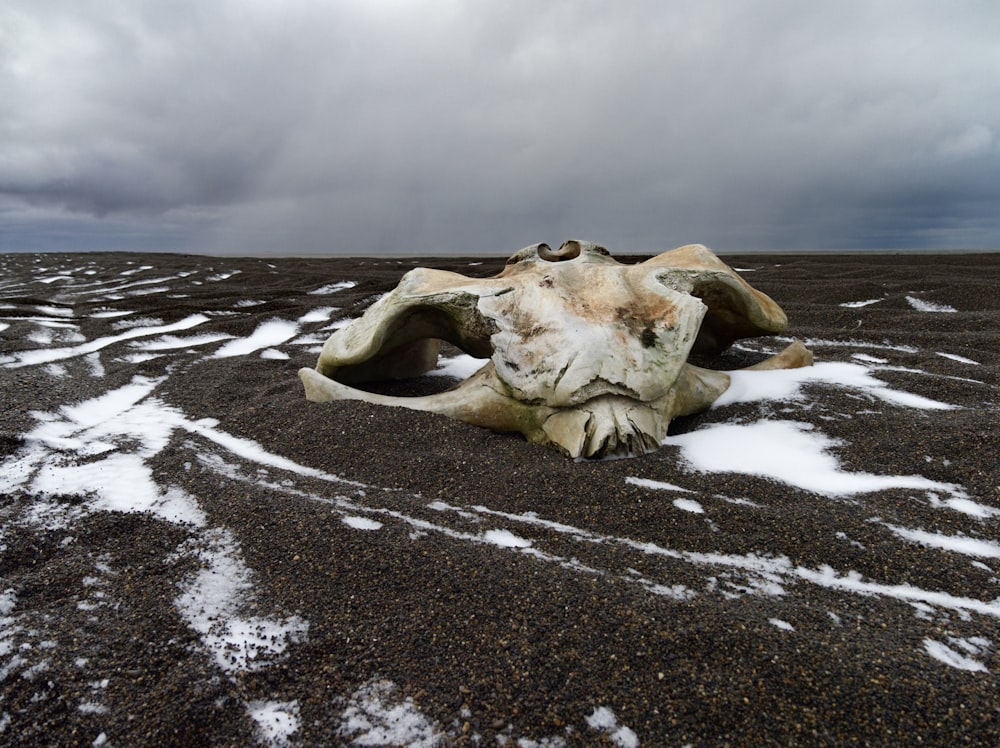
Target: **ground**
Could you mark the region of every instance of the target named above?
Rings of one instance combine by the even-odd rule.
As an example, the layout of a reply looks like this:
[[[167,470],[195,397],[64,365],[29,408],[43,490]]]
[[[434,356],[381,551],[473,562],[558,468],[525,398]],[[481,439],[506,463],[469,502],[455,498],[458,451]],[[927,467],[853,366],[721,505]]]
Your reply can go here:
[[[786,310],[791,323],[786,337],[743,342],[707,365],[729,369],[753,363],[799,337],[816,353],[814,369],[738,378],[729,397],[707,413],[677,421],[661,450],[637,459],[577,463],[526,441],[437,416],[359,403],[316,404],[305,401],[296,370],[313,365],[323,340],[419,264],[484,276],[500,271],[502,258],[258,259],[172,255],[0,255],[0,424],[0,742],[12,745],[393,745],[828,745],[861,744],[996,745],[1000,740],[996,649],[1000,640],[1000,494],[998,484],[1000,254],[723,257]],[[428,377],[393,389],[398,395],[448,386],[448,377]]]

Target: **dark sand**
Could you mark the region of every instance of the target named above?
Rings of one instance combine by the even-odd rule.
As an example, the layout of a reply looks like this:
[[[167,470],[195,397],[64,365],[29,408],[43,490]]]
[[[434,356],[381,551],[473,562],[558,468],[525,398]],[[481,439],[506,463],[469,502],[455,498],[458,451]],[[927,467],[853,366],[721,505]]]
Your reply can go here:
[[[154,394],[192,419],[216,418],[219,429],[298,463],[368,485],[366,493],[224,456],[251,479],[227,477],[196,457],[217,447],[183,432],[148,460],[157,482],[194,495],[208,522],[199,529],[144,514],[94,510],[83,495],[59,495],[53,500],[80,513],[71,528],[49,528],[31,513],[41,499],[24,485],[0,496],[0,587],[15,603],[0,615],[0,745],[247,745],[260,736],[245,707],[257,701],[297,702],[299,726],[291,745],[340,745],[363,734],[344,727],[353,694],[384,680],[395,684],[390,696],[433,725],[439,745],[496,745],[504,739],[547,746],[627,744],[633,732],[641,745],[1000,745],[1000,556],[1000,512],[981,519],[940,505],[946,497],[904,488],[835,499],[745,474],[690,472],[674,447],[632,460],[576,463],[521,439],[430,415],[357,403],[306,403],[296,372],[317,359],[304,345],[281,344],[287,361],[248,356],[209,360],[213,345],[133,364],[122,359],[134,350],[123,340],[100,351],[101,377],[83,356],[59,362],[63,368],[0,366],[0,470],[10,471],[38,417],[127,384],[135,375],[168,376]],[[874,372],[893,388],[958,406],[936,412],[900,406],[827,384],[808,388],[805,402],[731,405],[675,423],[675,432],[768,418],[806,422],[841,444],[833,451],[846,471],[917,476],[957,485],[978,505],[999,510],[998,457],[1000,450],[1000,254],[959,255],[745,256],[724,258],[787,310],[790,336],[812,340],[817,362],[848,361],[861,352],[899,368]],[[169,323],[198,312],[225,312],[186,334],[220,332],[246,336],[271,317],[294,321],[318,305],[339,307],[332,317],[356,316],[415,264],[486,276],[498,271],[504,260],[237,259],[171,255],[0,256],[0,355],[37,348],[37,305],[65,304],[83,340],[114,334],[111,320],[88,318],[95,309],[124,309]],[[254,578],[244,614],[306,620],[308,635],[261,668],[224,672],[177,610],[177,598],[200,564],[184,547],[213,527],[229,530]],[[832,570],[890,590],[913,589],[984,603],[978,611],[811,583],[790,572],[775,581],[783,595],[759,589],[763,575],[648,552],[612,539],[626,539],[680,552],[787,559],[787,569]],[[65,295],[74,283],[173,277],[116,301]],[[903,540],[889,525],[986,542],[979,556]],[[704,514],[678,510],[674,494],[625,483],[630,475],[692,488]],[[352,529],[330,503],[340,494],[371,509],[379,531]],[[496,527],[530,540],[545,557],[468,539]],[[591,539],[469,509],[477,506],[561,523],[591,534]],[[929,655],[926,640],[943,643],[987,670],[961,670]],[[738,350],[714,363],[721,369],[749,364],[763,356]],[[612,710],[617,728],[595,729],[586,722],[599,706]],[[83,264],[97,272],[71,281],[38,281]],[[307,293],[335,280],[357,280],[356,287],[324,296]],[[955,308],[954,313],[916,311],[905,296]],[[677,584],[690,591],[685,600],[658,593]],[[475,516],[427,508],[436,500]],[[403,515],[438,527],[421,534]],[[241,273],[209,283],[208,275],[239,269]],[[142,265],[154,267],[123,279],[119,273]],[[840,304],[875,299],[880,302],[853,309]],[[269,486],[290,480],[299,494]],[[98,564],[101,596],[93,596]]]

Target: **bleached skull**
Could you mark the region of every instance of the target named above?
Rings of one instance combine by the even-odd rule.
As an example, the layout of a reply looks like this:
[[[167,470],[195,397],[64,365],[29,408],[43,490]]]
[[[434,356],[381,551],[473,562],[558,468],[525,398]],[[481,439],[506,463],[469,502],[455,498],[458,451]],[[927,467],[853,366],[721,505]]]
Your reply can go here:
[[[574,458],[646,453],[659,447],[673,418],[705,410],[729,387],[729,375],[689,364],[688,354],[720,352],[736,339],[780,332],[786,328],[786,316],[772,299],[751,287],[703,245],[685,246],[633,265],[619,263],[602,247],[589,242],[568,241],[557,251],[542,243],[515,252],[500,275],[480,280],[441,270],[415,269],[405,274],[395,289],[326,341],[316,367],[299,371],[309,400],[320,402],[352,399],[443,414],[498,431],[518,431],[533,442],[551,446]],[[435,368],[442,339],[486,362],[479,371],[449,391],[421,397],[390,397],[356,389],[349,384],[417,376]],[[812,356],[800,343],[794,343],[783,352],[751,368],[791,368],[811,364]]]

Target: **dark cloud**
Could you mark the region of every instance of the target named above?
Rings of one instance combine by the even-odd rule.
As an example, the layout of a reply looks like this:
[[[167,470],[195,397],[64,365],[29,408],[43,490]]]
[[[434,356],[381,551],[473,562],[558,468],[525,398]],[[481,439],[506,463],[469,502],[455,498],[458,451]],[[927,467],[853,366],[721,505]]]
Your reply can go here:
[[[87,0],[7,0],[0,16],[0,250],[44,245],[73,250],[75,225],[81,243],[101,240],[117,248],[253,252],[504,252],[534,241],[583,236],[637,252],[696,240],[724,249],[1000,246],[1000,221],[995,186],[1000,178],[1000,78],[990,73],[1000,65],[1000,5],[970,2],[841,2],[818,5],[776,0],[751,3],[442,2],[128,2],[114,6]]]

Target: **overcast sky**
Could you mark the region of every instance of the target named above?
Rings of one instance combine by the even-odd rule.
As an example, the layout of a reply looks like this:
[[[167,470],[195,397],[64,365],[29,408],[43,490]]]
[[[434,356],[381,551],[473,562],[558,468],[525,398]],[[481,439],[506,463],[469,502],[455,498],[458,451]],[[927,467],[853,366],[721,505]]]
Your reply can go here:
[[[114,249],[248,254],[509,253],[530,243],[578,238],[599,241],[618,253],[656,251],[696,241],[721,251],[802,248],[1000,247],[1000,2],[893,0],[634,1],[544,0],[3,0],[0,4],[0,251]]]

